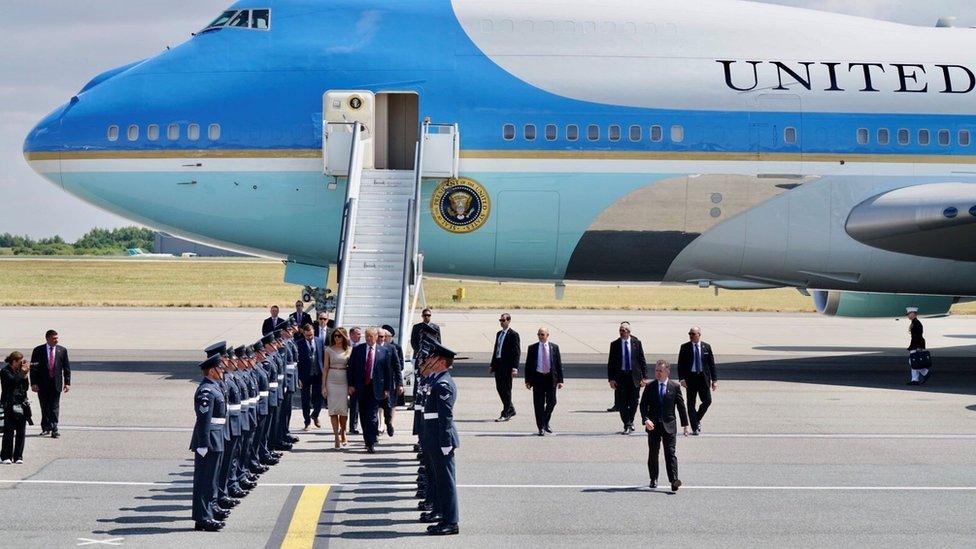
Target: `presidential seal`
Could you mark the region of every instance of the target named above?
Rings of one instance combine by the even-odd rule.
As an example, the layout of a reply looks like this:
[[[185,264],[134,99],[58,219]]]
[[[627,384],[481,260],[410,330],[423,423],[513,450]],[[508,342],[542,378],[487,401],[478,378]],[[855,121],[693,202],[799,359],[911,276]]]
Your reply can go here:
[[[454,233],[467,233],[477,230],[487,221],[490,211],[490,202],[488,194],[484,187],[475,181],[467,178],[448,179],[442,183],[435,189],[431,199],[430,208],[432,216],[437,225],[447,231]]]

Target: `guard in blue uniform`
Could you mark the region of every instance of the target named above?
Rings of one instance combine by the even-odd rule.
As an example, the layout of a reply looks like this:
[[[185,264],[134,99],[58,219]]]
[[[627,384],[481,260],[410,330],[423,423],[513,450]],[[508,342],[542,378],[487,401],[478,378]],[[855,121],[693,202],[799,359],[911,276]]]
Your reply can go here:
[[[413,434],[418,437],[418,442],[415,446],[420,464],[418,469],[416,497],[421,500],[418,504],[418,509],[422,511],[432,511],[436,489],[430,473],[431,465],[427,455],[422,450],[422,440],[425,404],[429,387],[427,378],[418,371],[416,375],[416,380],[414,402],[414,411]],[[414,361],[419,364],[429,351],[429,347],[423,354],[418,351]]]
[[[194,402],[196,420],[189,450],[194,453],[194,468],[192,502],[192,517],[195,522],[195,531],[219,531],[226,523],[215,519],[214,510],[217,506],[218,474],[225,443],[226,405],[221,384],[220,356],[214,355],[207,359],[199,365],[204,375],[195,393]]]
[[[264,348],[263,342],[259,340],[252,347],[253,351],[252,370],[258,391],[256,408],[257,412],[257,425],[249,452],[248,465],[251,471],[257,474],[262,474],[268,471],[269,467],[261,462],[260,449],[263,443],[263,437],[266,432],[268,417],[269,378],[261,364],[264,358],[263,352]]]
[[[279,384],[277,378],[277,367],[273,360],[271,355],[276,352],[272,345],[274,337],[270,332],[264,336],[260,342],[262,346],[258,358],[258,366],[268,378],[268,390],[266,399],[267,411],[267,417],[258,444],[258,453],[259,461],[262,465],[271,466],[278,464],[281,454],[272,453],[268,443],[270,438],[271,428],[276,419],[279,399],[278,390]]]
[[[258,434],[260,429],[260,388],[259,375],[255,366],[255,353],[253,345],[248,345],[245,349],[245,381],[247,385],[249,397],[249,407],[251,430],[242,450],[243,467],[251,474],[252,481],[256,484],[258,476],[269,469],[258,462],[256,456]]]
[[[293,395],[298,390],[297,365],[297,348],[293,338],[295,331],[294,322],[289,322],[284,325],[282,334],[284,345],[285,376],[284,380],[285,388],[283,405],[279,407],[280,418],[279,422],[280,438],[280,445],[278,449],[290,450],[293,444],[297,443],[299,439],[289,433],[293,404]]]
[[[268,357],[274,364],[276,371],[276,378],[273,386],[276,390],[275,412],[272,416],[267,444],[268,449],[279,458],[282,444],[280,424],[281,420],[281,408],[284,404],[285,384],[285,363],[283,355],[284,349],[282,338],[282,329],[277,329],[272,333],[273,337],[271,344],[272,350],[269,351]]]
[[[250,374],[246,360],[247,350],[246,346],[240,346],[234,349],[235,361],[238,369],[233,379],[237,382],[241,396],[241,418],[242,436],[235,451],[234,460],[234,474],[238,488],[246,493],[257,485],[257,478],[246,467],[245,459],[249,442],[252,438],[255,422],[253,408],[254,406],[251,393]]]
[[[226,495],[232,499],[245,497],[248,493],[240,484],[240,468],[239,459],[241,442],[246,431],[246,415],[243,402],[245,389],[240,380],[240,374],[234,348],[228,347],[225,352],[223,360],[225,370],[224,381],[227,390],[228,414],[228,420],[231,435],[230,448],[225,444],[225,460],[228,464],[226,487]]]
[[[220,357],[220,367],[222,372],[221,381],[227,408],[227,420],[225,427],[224,447],[218,471],[218,493],[217,500],[219,507],[228,511],[239,504],[240,500],[231,497],[228,491],[233,458],[234,449],[240,438],[240,415],[239,392],[236,384],[231,378],[235,366],[224,355],[227,351],[225,342],[220,342],[206,348],[205,352],[208,358],[215,356]]]
[[[457,387],[448,370],[453,363],[455,353],[436,342],[430,342],[430,352],[421,365],[422,373],[429,378],[429,391],[425,399],[421,447],[430,460],[430,475],[435,487],[435,494],[433,510],[420,516],[423,522],[437,522],[428,527],[427,532],[432,535],[453,535],[459,532],[459,515],[456,482],[455,453],[459,445],[459,437],[453,420],[453,408],[456,401]]]

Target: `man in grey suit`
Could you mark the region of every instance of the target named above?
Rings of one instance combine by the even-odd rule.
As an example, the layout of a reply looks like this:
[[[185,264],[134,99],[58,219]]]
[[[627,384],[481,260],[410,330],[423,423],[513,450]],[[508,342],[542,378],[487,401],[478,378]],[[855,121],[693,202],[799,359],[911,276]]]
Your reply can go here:
[[[656,489],[659,469],[658,460],[662,439],[664,443],[666,469],[672,491],[677,491],[682,484],[678,476],[678,468],[676,456],[676,438],[677,430],[675,414],[676,409],[680,420],[684,436],[689,436],[688,418],[680,385],[669,378],[670,366],[666,360],[658,360],[655,367],[655,381],[648,384],[644,390],[640,404],[641,417],[648,435],[648,468],[650,479],[650,488]]]

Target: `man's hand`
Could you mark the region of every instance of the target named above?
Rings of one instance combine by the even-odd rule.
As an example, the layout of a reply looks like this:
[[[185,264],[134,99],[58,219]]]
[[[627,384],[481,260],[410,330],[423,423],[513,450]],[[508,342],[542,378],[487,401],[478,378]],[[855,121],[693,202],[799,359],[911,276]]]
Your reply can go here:
[[[617,385],[616,381],[610,380],[609,383],[610,387],[615,390],[616,388],[617,390]]]
[[[196,451],[201,457],[205,457],[208,452],[208,448],[204,447],[201,447],[196,449]]]
[[[716,391],[718,386],[717,383],[718,382],[713,381],[711,384],[711,389],[714,391]]]
[[[450,454],[453,450],[453,446],[448,446],[450,447],[441,447],[442,452],[444,456],[446,456]]]
[[[31,390],[36,393],[39,391],[39,386],[37,385],[31,385]]]
[[[63,391],[64,393],[68,393],[70,390],[70,385],[64,385],[63,387]]]
[[[645,429],[649,432],[653,431],[654,429],[654,423],[650,420],[649,419],[645,421]]]
[[[516,369],[512,369],[511,376],[512,374],[512,378],[516,378],[518,373],[518,370]]]
[[[685,380],[680,380],[680,386],[683,388],[687,388],[687,384]]]
[[[557,385],[557,389],[562,389],[564,385],[563,383],[558,383]]]
[[[640,383],[640,387],[644,387],[646,386],[650,383],[648,379],[642,379]]]
[[[689,427],[687,426],[683,426],[683,434],[685,437],[689,436]]]
[[[353,396],[355,392],[355,387],[349,387],[348,390],[348,396]]]

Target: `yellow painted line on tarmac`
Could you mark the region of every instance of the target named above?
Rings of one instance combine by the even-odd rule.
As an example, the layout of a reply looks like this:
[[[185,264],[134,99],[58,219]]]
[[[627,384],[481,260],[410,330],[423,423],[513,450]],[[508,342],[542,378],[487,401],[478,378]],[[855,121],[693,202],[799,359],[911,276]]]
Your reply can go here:
[[[332,485],[308,485],[303,490],[299,500],[295,507],[287,532],[281,545],[281,549],[307,549],[313,547],[321,513]]]

